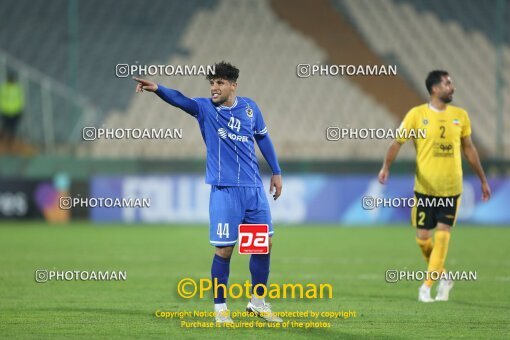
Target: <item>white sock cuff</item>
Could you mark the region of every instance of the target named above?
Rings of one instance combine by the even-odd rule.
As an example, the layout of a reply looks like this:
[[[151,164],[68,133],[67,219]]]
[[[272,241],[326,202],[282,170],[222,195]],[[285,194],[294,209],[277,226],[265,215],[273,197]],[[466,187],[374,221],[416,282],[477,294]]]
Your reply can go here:
[[[214,307],[215,312],[218,312],[223,311],[227,309],[227,307],[226,303],[218,303],[220,304],[215,304]]]

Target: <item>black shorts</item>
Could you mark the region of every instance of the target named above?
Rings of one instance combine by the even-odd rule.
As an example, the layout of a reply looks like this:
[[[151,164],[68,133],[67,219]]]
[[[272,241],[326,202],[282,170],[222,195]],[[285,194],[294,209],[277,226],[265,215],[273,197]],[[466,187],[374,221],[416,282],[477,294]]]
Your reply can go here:
[[[437,223],[443,223],[450,226],[454,226],[456,221],[458,209],[460,202],[460,194],[455,196],[442,197],[426,195],[416,192],[415,193],[416,204],[412,209],[412,214],[411,212],[413,226],[419,229],[424,229],[429,230],[434,229],[437,225]]]

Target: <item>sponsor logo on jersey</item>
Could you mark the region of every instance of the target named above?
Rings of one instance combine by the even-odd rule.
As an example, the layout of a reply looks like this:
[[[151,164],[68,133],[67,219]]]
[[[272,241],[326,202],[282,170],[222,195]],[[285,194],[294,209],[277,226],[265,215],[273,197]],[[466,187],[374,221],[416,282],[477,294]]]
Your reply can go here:
[[[223,128],[219,128],[218,130],[218,134],[222,139],[226,139],[227,137],[227,130]]]
[[[445,152],[449,152],[453,149],[453,145],[449,144],[440,144],[440,149]]]
[[[225,139],[228,137],[230,139],[234,141],[237,141],[245,143],[248,142],[248,136],[245,136],[237,135],[233,133],[229,132],[225,129],[223,128],[219,128],[217,131],[218,134],[220,138]]]
[[[453,157],[454,155],[454,148],[452,144],[435,143],[433,147],[434,149],[433,153],[434,157]]]

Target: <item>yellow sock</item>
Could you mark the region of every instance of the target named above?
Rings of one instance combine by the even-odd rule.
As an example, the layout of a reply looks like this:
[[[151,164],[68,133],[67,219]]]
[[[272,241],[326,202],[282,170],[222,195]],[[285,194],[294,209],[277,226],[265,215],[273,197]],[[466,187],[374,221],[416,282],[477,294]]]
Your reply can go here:
[[[421,239],[417,237],[416,240],[416,241],[420,248],[422,252],[426,262],[429,263],[429,261],[433,247],[432,237],[429,238],[425,240]]]
[[[430,258],[428,269],[428,273],[437,272],[442,272],[444,268],[444,265],[448,249],[450,237],[450,232],[441,230],[435,231],[434,240],[434,246]],[[425,281],[426,285],[430,287],[434,284],[430,277]]]

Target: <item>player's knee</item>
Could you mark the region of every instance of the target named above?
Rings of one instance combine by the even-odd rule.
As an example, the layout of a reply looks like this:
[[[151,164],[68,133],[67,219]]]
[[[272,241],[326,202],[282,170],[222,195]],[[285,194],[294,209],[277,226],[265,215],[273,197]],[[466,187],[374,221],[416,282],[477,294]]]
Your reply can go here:
[[[431,230],[421,229],[417,229],[416,237],[419,239],[424,240],[426,240],[432,237],[432,232]]]
[[[451,228],[451,226],[443,223],[438,223],[437,226],[437,230],[445,231],[450,232]]]
[[[221,256],[219,257],[227,258],[227,259],[231,258],[233,251],[234,246],[230,246],[226,247],[216,247],[216,255]]]

